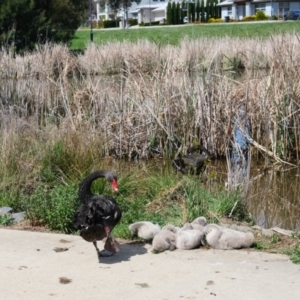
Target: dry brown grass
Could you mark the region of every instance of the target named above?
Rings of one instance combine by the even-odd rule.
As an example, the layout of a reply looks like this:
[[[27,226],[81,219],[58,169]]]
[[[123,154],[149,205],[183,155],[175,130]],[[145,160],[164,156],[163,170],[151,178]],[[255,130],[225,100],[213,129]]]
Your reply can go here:
[[[264,41],[257,39],[236,39],[232,38],[183,40],[179,46],[160,46],[144,40],[137,43],[115,43],[99,46],[91,44],[83,55],[73,56],[65,46],[47,45],[32,53],[14,58],[4,51],[0,51],[0,67],[1,165],[9,167],[13,161],[27,170],[38,165],[46,147],[61,141],[81,163],[87,159],[86,148],[90,153],[88,161],[111,154],[121,157],[149,157],[153,148],[158,147],[163,151],[161,155],[173,156],[178,150],[178,142],[186,146],[195,140],[200,141],[214,154],[224,156],[227,143],[231,133],[232,119],[242,105],[246,107],[251,123],[252,137],[258,150],[286,160],[298,157],[299,139],[299,116],[300,94],[299,73],[300,51],[298,34],[272,36]],[[238,69],[243,69],[242,77],[234,78]],[[38,149],[39,155],[33,155],[32,147]],[[12,153],[16,153],[17,158],[11,159]]]

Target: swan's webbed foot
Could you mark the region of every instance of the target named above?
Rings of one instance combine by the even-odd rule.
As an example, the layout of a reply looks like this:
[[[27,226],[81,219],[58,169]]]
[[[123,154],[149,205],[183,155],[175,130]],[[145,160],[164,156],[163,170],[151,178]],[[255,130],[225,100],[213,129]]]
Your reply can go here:
[[[114,255],[114,253],[106,250],[103,250],[98,252],[99,257],[110,257]]]
[[[102,257],[110,257],[114,255],[114,253],[109,251],[105,250],[100,251],[98,247],[97,248],[97,243],[95,240],[93,243],[96,249],[98,255],[98,259],[99,263],[101,262],[100,259]]]

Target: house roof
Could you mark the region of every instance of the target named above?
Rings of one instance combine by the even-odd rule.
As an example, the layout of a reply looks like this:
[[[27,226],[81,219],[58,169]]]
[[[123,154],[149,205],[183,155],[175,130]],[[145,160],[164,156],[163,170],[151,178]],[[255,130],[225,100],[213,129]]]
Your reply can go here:
[[[137,6],[137,9],[151,9],[151,10],[159,7],[161,5],[160,3],[158,4],[149,4],[151,5],[145,4]]]
[[[229,6],[233,4],[233,0],[229,1],[231,0],[226,0],[218,4],[216,5],[218,6]]]
[[[132,14],[133,13],[137,13],[141,10],[140,9],[136,9],[128,12]]]
[[[169,3],[160,3],[162,4],[158,7],[152,10],[153,11],[165,11],[168,4]]]

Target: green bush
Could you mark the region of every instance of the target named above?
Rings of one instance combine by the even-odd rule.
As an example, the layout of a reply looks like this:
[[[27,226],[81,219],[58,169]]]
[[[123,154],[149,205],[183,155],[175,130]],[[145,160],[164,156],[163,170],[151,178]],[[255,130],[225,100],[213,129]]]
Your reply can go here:
[[[116,20],[104,20],[103,23],[103,28],[115,28],[119,26],[119,22]]]
[[[5,226],[9,226],[13,224],[14,222],[14,218],[13,220],[12,216],[8,215],[0,215],[0,225]]]
[[[143,27],[150,26],[150,23],[145,23],[143,22],[138,25],[141,27]],[[153,21],[155,22],[151,22],[151,26],[154,26],[158,25],[161,23],[158,21]]]
[[[264,12],[259,10],[259,11],[256,12],[255,19],[257,21],[263,20],[267,20],[268,18],[265,14]]]
[[[133,26],[138,25],[138,20],[136,19],[129,19],[128,21],[130,26]]]
[[[218,23],[223,22],[223,19],[221,18],[210,18],[208,21],[208,23]]]
[[[243,21],[255,21],[256,19],[256,15],[252,15],[254,16],[245,16],[243,19]]]
[[[41,185],[34,191],[35,192],[24,201],[25,212],[27,217],[33,225],[45,225],[52,230],[58,230],[67,233],[74,231],[73,224],[74,214],[80,204],[77,195],[78,189],[77,185],[56,185],[53,187],[45,185]]]
[[[223,190],[212,192],[208,191],[205,186],[192,179],[186,182],[185,187],[185,194],[187,221],[191,222],[191,221],[200,216],[204,216],[211,222],[217,222],[222,217],[226,216],[228,217],[231,213],[231,218],[235,220],[247,220],[247,213],[245,205],[243,203],[241,196],[239,192],[228,192]],[[213,212],[213,216],[210,215],[210,212]]]
[[[288,250],[284,251],[285,253],[285,254],[289,255],[289,256],[291,260],[294,264],[300,264],[300,249],[299,245],[295,245],[293,249]]]

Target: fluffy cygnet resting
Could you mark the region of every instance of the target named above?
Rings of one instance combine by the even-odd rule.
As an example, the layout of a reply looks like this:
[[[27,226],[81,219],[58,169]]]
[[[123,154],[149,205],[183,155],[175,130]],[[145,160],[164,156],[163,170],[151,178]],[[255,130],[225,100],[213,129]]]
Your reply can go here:
[[[198,230],[202,233],[204,233],[205,227],[207,225],[207,221],[205,217],[201,216],[202,217],[199,217],[192,221],[191,225],[193,229]]]
[[[188,250],[193,249],[200,246],[202,244],[202,240],[204,236],[204,233],[198,230],[193,229],[192,225],[190,223],[186,223],[179,231],[178,229],[176,240],[176,248],[184,250]]]
[[[147,221],[143,221],[141,222],[137,222],[130,225],[129,224],[129,229],[131,230],[134,235],[136,235],[141,238],[147,240],[152,240],[156,234],[158,234],[161,230],[160,226],[158,224],[154,224],[151,222]]]
[[[221,227],[215,224],[210,224],[205,227],[206,242],[209,246],[216,249],[230,250],[233,249],[248,248],[253,244],[254,240],[254,236],[252,232],[242,232],[228,228]]]
[[[172,251],[176,249],[176,229],[177,228],[172,225],[168,225],[164,227],[163,228],[159,233],[154,236],[152,243],[152,249],[157,252],[162,252],[168,250]]]
[[[163,230],[168,230],[174,233],[176,233],[181,229],[178,227],[173,226],[175,225],[167,224],[169,225],[165,225],[162,229]]]

